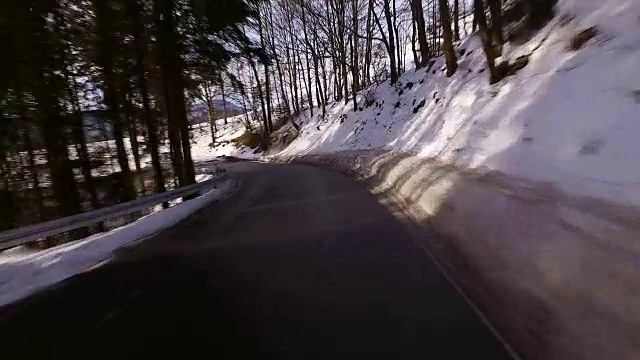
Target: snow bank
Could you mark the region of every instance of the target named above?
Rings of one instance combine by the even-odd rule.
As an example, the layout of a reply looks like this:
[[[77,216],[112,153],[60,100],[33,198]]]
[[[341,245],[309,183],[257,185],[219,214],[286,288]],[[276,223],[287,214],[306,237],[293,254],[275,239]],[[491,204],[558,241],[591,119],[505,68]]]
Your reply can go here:
[[[98,264],[111,258],[113,251],[150,236],[173,225],[186,218],[210,202],[222,197],[235,186],[234,180],[227,180],[216,188],[197,198],[142,218],[130,224],[106,233],[98,234],[85,239],[65,244],[49,249],[40,251],[19,247],[0,253],[0,305],[7,304],[27,296],[36,291],[61,281],[72,276],[85,271]]]

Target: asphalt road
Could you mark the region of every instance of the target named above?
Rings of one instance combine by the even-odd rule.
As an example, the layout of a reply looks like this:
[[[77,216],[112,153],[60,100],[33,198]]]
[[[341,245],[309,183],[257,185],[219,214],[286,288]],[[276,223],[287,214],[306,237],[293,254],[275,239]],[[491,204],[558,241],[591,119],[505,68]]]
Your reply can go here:
[[[305,166],[239,163],[230,165],[230,172],[243,183],[235,195],[198,213],[175,227],[133,248],[122,251],[116,261],[75,277],[51,289],[0,310],[0,355],[3,359],[20,358],[145,358],[153,356],[189,358],[252,359],[512,359],[504,347],[423,251],[415,244],[409,231],[369,192],[342,174]]]

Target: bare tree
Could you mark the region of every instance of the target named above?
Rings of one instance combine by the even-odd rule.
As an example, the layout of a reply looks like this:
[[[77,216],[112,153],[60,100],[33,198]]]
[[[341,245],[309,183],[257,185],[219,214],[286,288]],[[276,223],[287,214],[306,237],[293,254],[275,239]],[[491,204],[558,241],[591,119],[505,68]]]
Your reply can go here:
[[[453,41],[453,37],[451,27],[451,21],[448,4],[447,0],[438,0],[439,4],[440,14],[440,18],[443,31],[443,48],[445,56],[447,69],[447,76],[452,76],[456,72],[457,68],[457,60],[455,52],[452,41]]]
[[[426,27],[424,18],[424,14],[421,0],[411,0],[411,8],[413,20],[415,24],[417,31],[417,35],[419,44],[420,56],[420,67],[424,66],[430,57],[430,53],[426,33]]]
[[[502,0],[487,0],[491,16],[491,25],[490,30],[494,47],[498,54],[502,54],[502,49],[504,42],[503,36],[502,21]]]
[[[495,59],[497,58],[498,54],[492,43],[492,35],[488,26],[485,12],[485,8],[482,0],[474,0],[474,19],[478,26],[483,48],[487,61],[488,66],[490,73],[490,83],[492,84],[501,80],[501,76],[495,64]]]
[[[396,60],[395,39],[393,23],[393,19],[390,7],[390,0],[383,0],[383,10],[387,27],[387,31],[386,35],[379,18],[374,8],[372,13],[381,35],[383,44],[384,44],[389,57],[390,75],[391,84],[395,84],[399,77]],[[369,0],[371,1],[373,4],[373,0]]]
[[[453,15],[454,31],[453,35],[454,39],[454,41],[459,41],[460,39],[459,18],[459,11],[460,13],[459,6],[459,0],[454,0]]]

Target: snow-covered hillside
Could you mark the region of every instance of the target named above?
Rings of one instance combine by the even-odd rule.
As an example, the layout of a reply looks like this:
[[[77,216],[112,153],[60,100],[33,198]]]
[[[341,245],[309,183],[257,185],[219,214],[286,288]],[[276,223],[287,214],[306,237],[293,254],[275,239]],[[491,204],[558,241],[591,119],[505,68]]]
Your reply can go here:
[[[304,117],[299,120],[303,125],[302,133],[281,155],[331,153],[356,149],[393,149],[481,171],[497,170],[516,178],[555,183],[567,192],[607,199],[626,204],[640,205],[640,145],[637,140],[640,125],[640,1],[560,0],[557,6],[557,16],[533,38],[524,44],[516,45],[507,43],[501,60],[514,60],[523,55],[529,56],[529,64],[515,75],[489,86],[485,59],[478,36],[469,37],[458,45],[459,69],[452,78],[445,77],[444,58],[438,58],[432,68],[406,72],[394,87],[385,82],[374,89],[375,105],[366,108],[364,96],[360,95],[359,110],[354,112],[352,102],[331,105],[324,120],[317,112],[313,118]],[[597,35],[577,51],[569,49],[575,35],[593,26],[597,29]]]
[[[211,133],[211,129],[209,123],[204,123],[194,126],[191,133],[192,137],[191,141],[192,157],[195,162],[209,161],[224,156],[235,157],[247,159],[251,159],[259,157],[253,150],[245,147],[238,147],[231,141],[241,136],[246,131],[244,119],[245,115],[238,116],[229,118],[226,125],[223,120],[216,120],[217,132],[215,137],[216,139],[215,147],[211,147],[212,140]]]

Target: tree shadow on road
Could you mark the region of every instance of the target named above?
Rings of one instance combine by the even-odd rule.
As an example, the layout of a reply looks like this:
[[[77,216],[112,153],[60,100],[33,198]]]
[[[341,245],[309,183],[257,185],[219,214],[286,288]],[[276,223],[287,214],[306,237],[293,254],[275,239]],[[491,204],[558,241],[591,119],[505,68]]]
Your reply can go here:
[[[116,262],[73,278],[53,288],[39,293],[24,301],[0,309],[2,352],[3,358],[147,358],[152,356],[165,357],[193,358],[208,354],[220,358],[235,358],[239,357],[258,358],[260,352],[250,338],[242,336],[242,323],[233,318],[233,312],[229,312],[228,299],[210,291],[206,274],[186,261],[175,257],[157,257],[134,261]],[[215,314],[209,309],[220,309]]]

